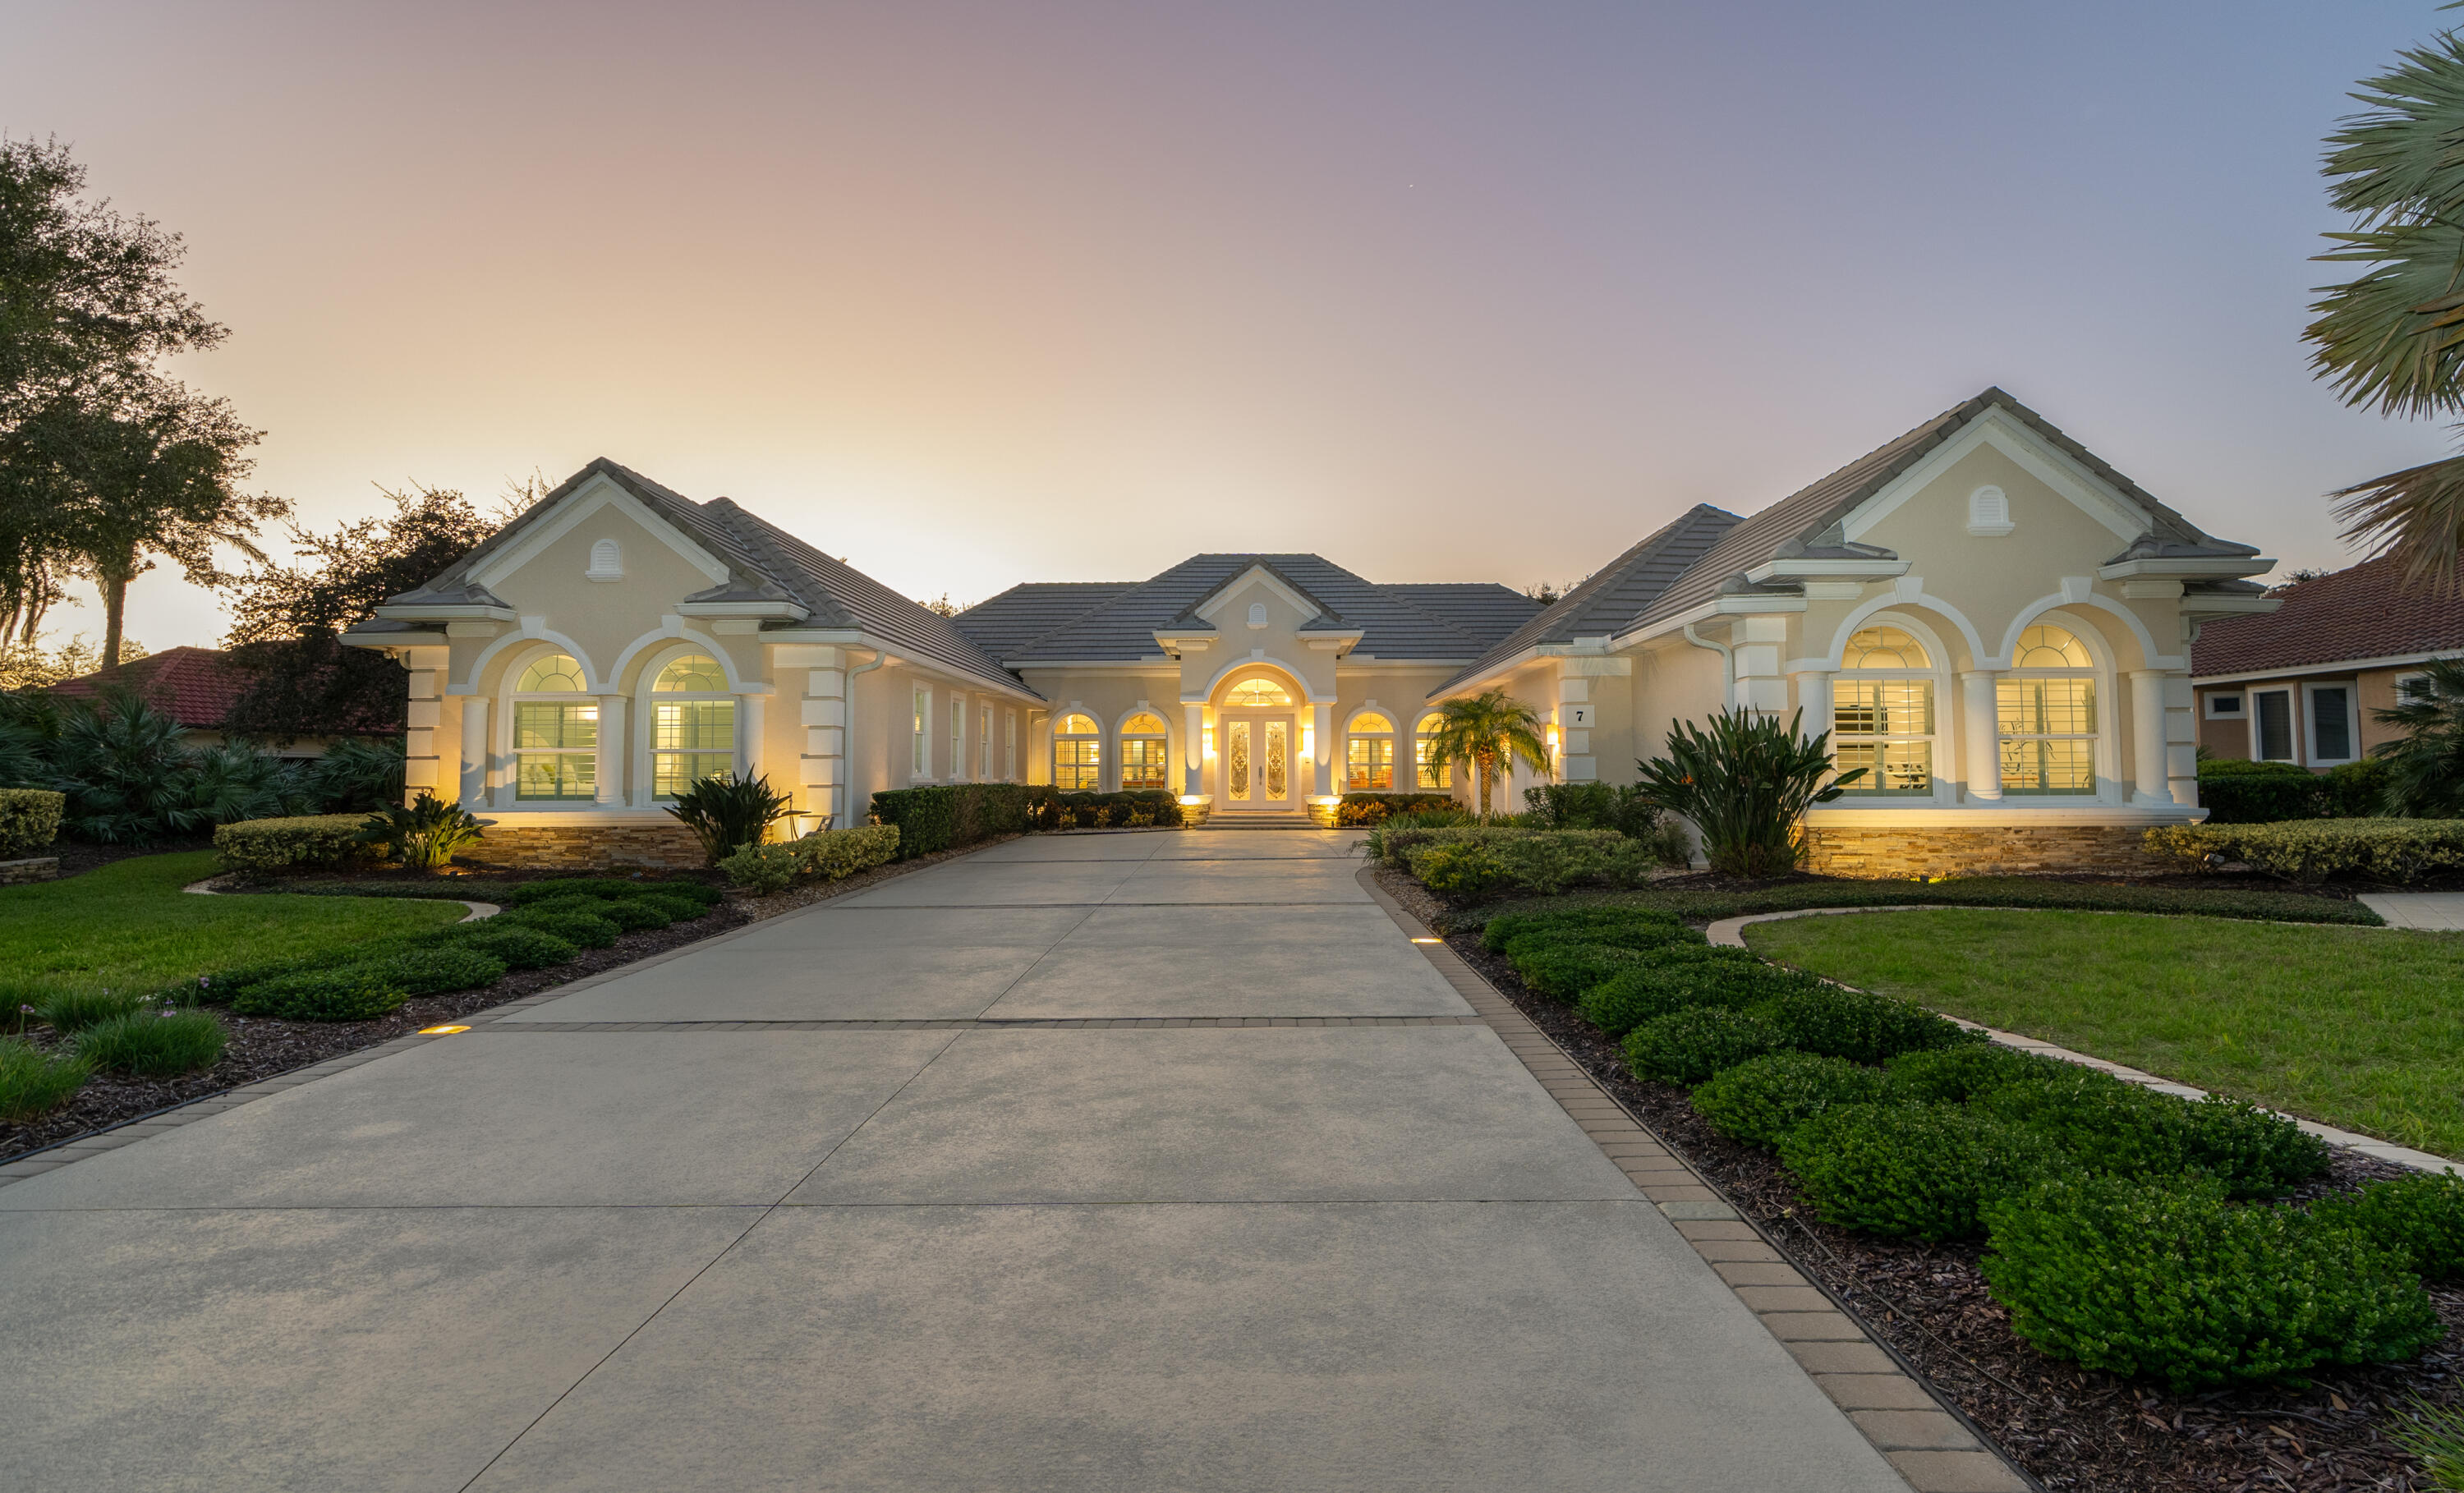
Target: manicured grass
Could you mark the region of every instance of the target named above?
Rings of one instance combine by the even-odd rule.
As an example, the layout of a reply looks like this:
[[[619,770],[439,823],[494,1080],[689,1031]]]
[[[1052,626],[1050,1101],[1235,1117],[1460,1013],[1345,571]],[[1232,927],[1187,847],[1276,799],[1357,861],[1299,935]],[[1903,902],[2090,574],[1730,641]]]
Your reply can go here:
[[[451,904],[387,899],[187,895],[180,889],[217,870],[211,851],[132,857],[70,880],[0,889],[0,969],[11,986],[147,992],[193,980],[209,970],[331,951],[341,955],[363,942],[443,926],[460,919],[464,910]]]
[[[2053,911],[1948,910],[1812,917],[1749,926],[1745,934],[1754,951],[1861,988],[1905,997],[1937,1010],[2327,1123],[2452,1157],[2464,1156],[2464,935]]]
[[[1447,918],[1450,931],[1477,930],[1489,918],[1510,911],[1536,911],[1589,905],[1625,905],[1666,911],[1690,921],[1705,922],[1734,916],[1822,907],[1910,905],[1993,908],[2056,908],[2379,927],[2383,920],[2359,902],[2299,893],[2234,887],[2155,887],[2010,877],[1968,877],[1932,882],[1831,879],[1781,883],[1749,889],[1641,889],[1512,899],[1455,912]]]

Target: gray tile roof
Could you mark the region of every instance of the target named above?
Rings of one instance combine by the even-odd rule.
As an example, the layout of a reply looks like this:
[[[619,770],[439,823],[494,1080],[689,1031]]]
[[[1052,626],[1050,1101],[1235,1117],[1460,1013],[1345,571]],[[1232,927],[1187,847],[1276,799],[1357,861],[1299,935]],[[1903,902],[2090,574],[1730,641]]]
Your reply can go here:
[[[1114,589],[1042,632],[1021,639],[1015,620],[1041,607],[1058,613],[1100,589],[1089,585],[1065,594],[1061,589],[1023,585],[959,616],[959,627],[999,648],[998,656],[1014,668],[1030,661],[1126,661],[1156,655],[1155,629],[1191,626],[1193,609],[1253,565],[1263,565],[1323,609],[1316,625],[1362,629],[1355,652],[1383,659],[1462,660],[1476,656],[1536,610],[1536,604],[1503,585],[1379,585],[1312,554],[1207,554],[1193,557],[1145,582]]]
[[[959,629],[988,654],[998,659],[1011,654],[1017,647],[1052,630],[1135,587],[1136,582],[1023,582],[959,613],[954,620]]]

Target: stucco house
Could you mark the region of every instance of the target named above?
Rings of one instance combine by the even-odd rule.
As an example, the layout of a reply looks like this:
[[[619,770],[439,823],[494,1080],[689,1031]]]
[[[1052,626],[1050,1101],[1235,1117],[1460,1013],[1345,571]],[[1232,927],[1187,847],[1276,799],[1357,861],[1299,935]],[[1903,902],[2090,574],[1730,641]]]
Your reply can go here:
[[[1023,583],[951,619],[918,606],[724,498],[695,503],[607,460],[593,462],[435,581],[386,604],[347,641],[391,652],[411,671],[410,781],[490,814],[497,854],[564,860],[669,859],[687,852],[660,802],[695,775],[724,768],[763,773],[793,794],[799,829],[862,822],[872,791],[919,782],[1004,779],[1093,789],[1165,787],[1214,822],[1308,824],[1346,791],[1468,790],[1419,747],[1433,703],[1495,685],[1529,702],[1547,723],[1557,779],[1626,781],[1675,723],[1739,703],[1837,729],[1838,760],[1869,775],[1810,823],[1819,866],[1871,873],[2136,863],[2143,830],[2197,815],[2189,645],[2202,620],[2273,607],[2249,578],[2271,565],[2249,546],[2212,538],[1998,389],[1991,389],[1750,517],[1701,505],[1633,546],[1545,610],[1503,584],[1378,584],[1311,554],[1200,554],[1142,582]]]

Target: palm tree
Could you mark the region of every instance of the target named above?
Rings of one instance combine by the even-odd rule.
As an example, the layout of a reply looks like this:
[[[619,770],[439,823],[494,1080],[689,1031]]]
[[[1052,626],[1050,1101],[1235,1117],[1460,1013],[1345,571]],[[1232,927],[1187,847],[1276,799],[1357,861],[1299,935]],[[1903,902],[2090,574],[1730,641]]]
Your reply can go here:
[[[2305,336],[2314,344],[2313,366],[2351,405],[2403,417],[2464,413],[2464,38],[2447,32],[2426,46],[2403,53],[2396,69],[2361,84],[2365,112],[2349,117],[2326,142],[2331,204],[2355,215],[2354,231],[2327,235],[2341,246],[2318,259],[2372,266],[2351,282],[2323,288]],[[2402,558],[2409,582],[2454,586],[2459,543],[2464,543],[2464,458],[2451,458],[2377,477],[2335,494],[2346,539]]]
[[[2373,712],[2380,723],[2401,728],[2407,735],[2379,748],[2376,754],[2388,762],[2387,808],[2398,815],[2422,818],[2464,817],[2464,657],[2433,660],[2426,668],[2426,677],[2407,692],[2396,707]]]
[[[1470,761],[1479,777],[1479,813],[1485,818],[1490,813],[1492,781],[1517,759],[1538,772],[1548,772],[1551,755],[1541,734],[1541,722],[1529,708],[1513,699],[1503,688],[1494,688],[1478,695],[1445,700],[1435,708],[1441,724],[1429,734],[1428,752],[1432,762]]]

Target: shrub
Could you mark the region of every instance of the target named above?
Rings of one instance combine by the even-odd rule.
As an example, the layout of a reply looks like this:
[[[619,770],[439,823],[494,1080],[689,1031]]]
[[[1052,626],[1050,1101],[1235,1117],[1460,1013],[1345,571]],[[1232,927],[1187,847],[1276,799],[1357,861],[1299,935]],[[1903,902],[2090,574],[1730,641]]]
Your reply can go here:
[[[785,843],[743,846],[719,860],[715,866],[732,885],[743,888],[757,896],[768,896],[783,890],[796,880],[798,867],[794,851]]]
[[[2059,1176],[1987,1205],[1990,1246],[1980,1264],[1993,1295],[2011,1310],[2013,1331],[2043,1351],[2114,1373],[2161,1379],[2179,1392],[2239,1380],[2263,1380],[2300,1374],[2320,1365],[2392,1361],[2419,1352],[2445,1333],[2431,1302],[2400,1259],[2347,1228],[2321,1226],[2295,1209],[2230,1205],[2214,1184]]]
[[[2464,1176],[2426,1174],[2367,1183],[2355,1192],[2324,1198],[2311,1207],[2311,1216],[2322,1224],[2351,1229],[2403,1259],[2409,1267],[2428,1281],[2439,1282],[2464,1272]]]
[[[1749,1014],[1707,1006],[1675,1012],[1642,1023],[1626,1036],[1621,1050],[1630,1068],[1638,1077],[1683,1086],[1698,1085],[1737,1065],[1786,1048],[1786,1038],[1772,1023]]]
[[[1743,1010],[1813,981],[1813,977],[1771,965],[1741,950],[1677,946],[1669,951],[1643,954],[1640,962],[1587,989],[1576,1001],[1582,1015],[1608,1035],[1617,1036],[1661,1015],[1703,1006]]]
[[[904,860],[951,848],[956,822],[957,788],[944,786],[931,786],[876,792],[871,799],[871,813],[876,823],[896,827],[900,832],[899,859]]]
[[[2381,882],[2406,883],[2464,867],[2464,821],[2367,819],[2318,819],[2268,823],[2178,825],[2148,830],[2145,838],[2148,850],[2205,868],[2211,856],[2246,864],[2268,875],[2311,884],[2341,875],[2355,875]]]
[[[134,992],[114,993],[108,990],[59,990],[35,1003],[34,1017],[64,1036],[135,1012],[143,1002],[143,997]]]
[[[75,1094],[90,1078],[92,1065],[80,1056],[48,1054],[18,1039],[0,1040],[0,1120],[26,1122],[39,1117]]]
[[[583,913],[612,922],[623,932],[649,931],[667,927],[674,919],[648,898],[635,897],[620,899],[602,899],[589,904]],[[540,905],[562,907],[559,902]]]
[[[705,911],[726,901],[726,894],[717,888],[694,881],[676,880],[631,884],[636,895],[693,902]]]
[[[2230,890],[2211,888],[2084,883],[2024,877],[1968,877],[1934,883],[1882,880],[1813,879],[1743,889],[1683,889],[1659,887],[1617,895],[1578,893],[1542,905],[1574,911],[1652,911],[1701,922],[1740,915],[1828,907],[1928,906],[1995,908],[2055,908],[2380,927],[2382,919],[2357,901],[2282,890]],[[1532,903],[1518,902],[1498,907],[1485,919],[1481,912],[1462,912],[1448,919],[1448,927],[1461,931],[1479,930],[1486,921],[1524,916]]]
[[[510,970],[547,968],[572,961],[581,953],[576,944],[539,930],[508,924],[500,917],[455,926],[442,941],[476,952],[502,962]]]
[[[1467,810],[1456,807],[1423,809],[1395,814],[1372,823],[1363,845],[1366,855],[1373,860],[1399,867],[1403,863],[1400,856],[1388,853],[1389,835],[1423,829],[1463,827],[1478,823],[1477,818]]]
[[[513,926],[534,928],[583,948],[605,948],[612,946],[621,932],[615,923],[592,914],[539,908],[519,908],[499,914],[495,920]]]
[[[100,1068],[149,1076],[169,1076],[209,1066],[220,1057],[228,1043],[228,1032],[213,1015],[200,1010],[173,1011],[139,1010],[88,1027],[76,1040],[76,1054]]]
[[[1576,1001],[1592,987],[1632,967],[1637,955],[1636,951],[1605,945],[1549,942],[1525,947],[1512,960],[1518,976],[1534,991],[1562,1001]]]
[[[1336,818],[1339,827],[1371,827],[1378,825],[1397,816],[1432,812],[1462,812],[1450,793],[1400,793],[1347,792],[1338,799]]]
[[[546,901],[560,901],[576,897],[609,899],[631,897],[656,885],[664,892],[693,883],[646,884],[624,879],[592,877],[564,877],[539,880],[511,887],[494,899],[508,907],[524,907]]]
[[[1551,946],[1588,945],[1617,948],[1656,955],[1667,952],[1680,956],[1698,954],[1707,946],[1702,934],[1672,920],[1626,920],[1585,927],[1530,929],[1518,933],[1504,943],[1503,951],[1510,960]]]
[[[636,900],[639,905],[655,909],[665,915],[671,923],[691,921],[706,916],[713,905],[700,899],[669,895],[653,891],[648,892]]]
[[[2062,1062],[1987,1042],[1912,1050],[1894,1057],[1887,1063],[1890,1096],[1898,1102],[1961,1104],[2010,1084],[2043,1081],[2058,1077],[2072,1066]]]
[[[2199,800],[2210,811],[2210,823],[2255,823],[2321,817],[2330,799],[2323,779],[2297,763],[2246,761],[2229,758],[2205,760],[2199,764]]]
[[[412,870],[436,872],[451,863],[456,853],[482,839],[488,823],[424,789],[408,806],[392,805],[378,809],[368,816],[356,837],[362,844],[377,847],[385,858]]]
[[[1088,823],[1111,823],[1117,807],[1119,823],[1128,823],[1133,806],[1143,813],[1146,823],[1181,823],[1177,796],[1158,790],[1139,790],[1116,795],[1063,794],[1047,786],[989,783],[918,787],[876,792],[871,799],[872,826],[858,825],[831,833],[854,834],[871,826],[896,828],[895,858],[903,860],[974,844],[994,835],[1023,832],[1031,827],[1061,829],[1081,822],[1081,807]]]
[[[1507,864],[1488,846],[1480,844],[1451,843],[1425,845],[1406,853],[1411,872],[1433,892],[1447,897],[1473,901],[1505,888],[1509,880]]]
[[[904,833],[899,824],[884,824],[818,831],[788,844],[800,873],[828,880],[839,880],[897,859]]]
[[[408,998],[407,992],[388,982],[385,966],[381,962],[277,976],[247,986],[232,999],[235,1013],[300,1021],[334,1021],[371,1020],[397,1010]]]
[[[2271,1196],[2325,1169],[2324,1145],[2289,1122],[2218,1096],[2191,1103],[2069,1064],[2064,1069],[1993,1088],[1972,1102],[1976,1110],[2036,1131],[2086,1171],[2123,1176],[2162,1175],[2187,1170],[2208,1174],[2238,1197]]]
[[[1810,805],[1833,801],[1866,770],[1857,768],[1834,777],[1827,731],[1809,739],[1799,734],[1802,711],[1784,725],[1774,717],[1741,706],[1713,714],[1706,728],[1680,721],[1667,736],[1668,757],[1638,763],[1639,788],[1654,801],[1688,818],[1700,832],[1705,852],[1714,869],[1743,877],[1773,877],[1794,869],[1802,854],[1798,824]]]
[[[339,866],[367,854],[369,847],[358,839],[366,817],[351,814],[252,820],[220,825],[213,834],[218,865],[226,871],[269,872],[298,867]]]
[[[1933,1241],[1970,1238],[1981,1229],[1980,1209],[1992,1198],[2024,1186],[2055,1162],[2054,1149],[2025,1129],[1948,1106],[1849,1104],[1834,1107],[1795,1127],[1779,1142],[1780,1158],[1799,1181],[1821,1219],[1843,1226]]]
[[[1837,1106],[1876,1103],[1884,1099],[1885,1082],[1881,1072],[1836,1058],[1802,1052],[1781,1052],[1756,1058],[1728,1068],[1694,1090],[1691,1101],[1714,1130],[1731,1138],[1771,1148],[1805,1122]]]
[[[384,983],[411,997],[484,987],[502,977],[508,967],[507,961],[486,951],[464,944],[404,951],[380,961],[370,961]]]
[[[667,812],[691,829],[704,848],[706,865],[714,865],[741,846],[763,842],[769,826],[784,814],[792,799],[772,789],[765,776],[744,779],[731,773],[696,779],[667,806]]]
[[[1866,1064],[1879,1064],[1903,1053],[1983,1042],[1986,1037],[1904,1000],[1822,983],[1802,976],[1802,983],[1755,1009],[1785,1033],[1792,1047]]]
[[[67,798],[60,793],[30,788],[0,788],[0,860],[35,856],[54,842],[63,813]]]
[[[1528,933],[1549,933],[1580,931],[1619,932],[1630,929],[1661,929],[1687,933],[1699,940],[1702,935],[1691,933],[1675,913],[1623,906],[1599,906],[1507,914],[1489,919],[1482,931],[1483,947],[1492,952],[1504,952],[1510,941]]]
[[[1652,864],[1682,867],[1689,863],[1690,842],[1683,828],[1654,802],[1641,784],[1615,785],[1594,782],[1538,784],[1526,790],[1527,817],[1550,829],[1611,829],[1644,846]]]
[[[2388,814],[2391,764],[2386,757],[2365,757],[2332,768],[2322,776],[2324,818],[2365,818]]]

